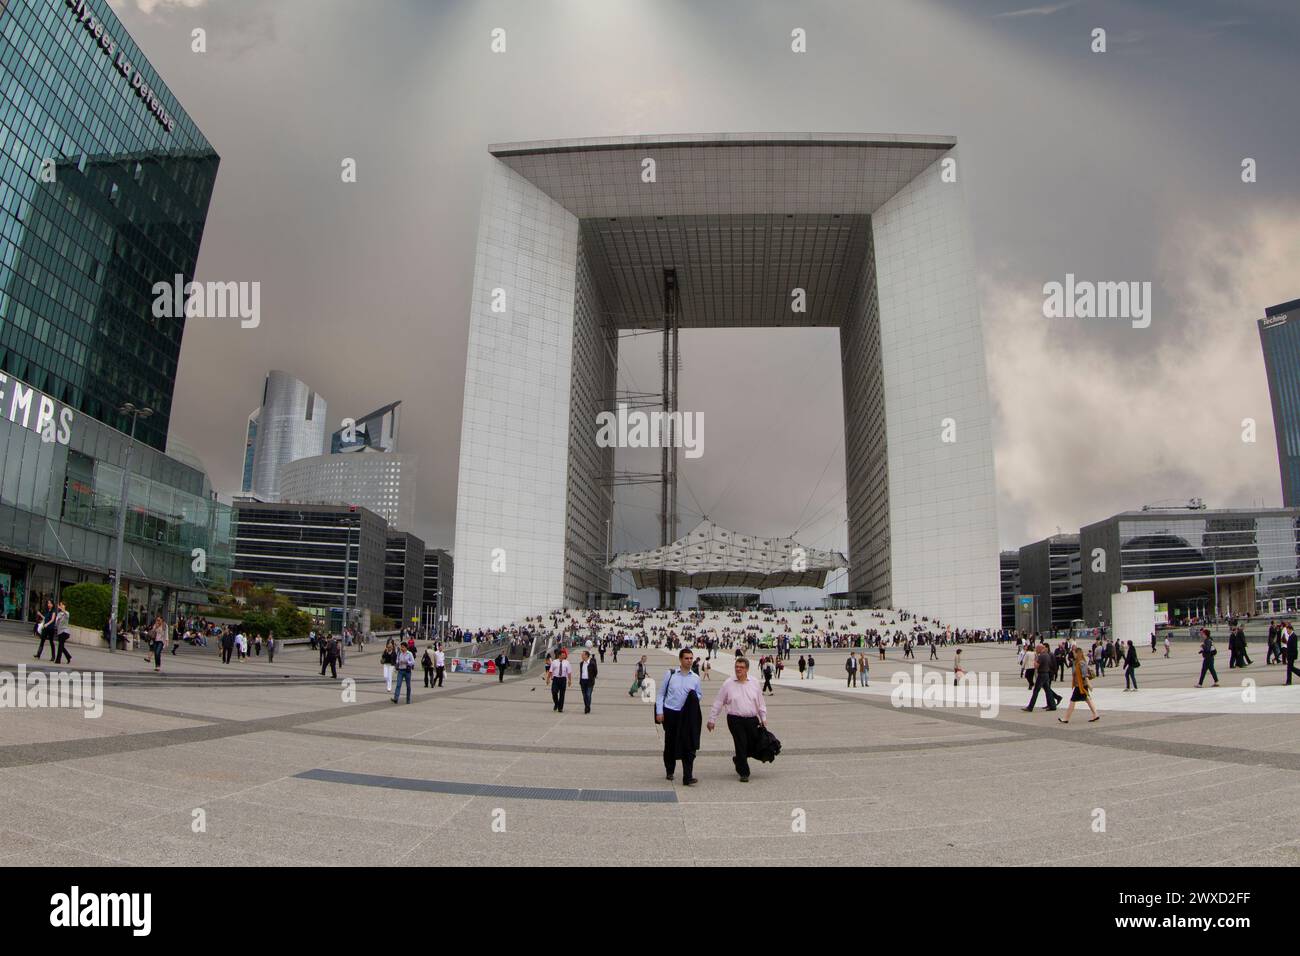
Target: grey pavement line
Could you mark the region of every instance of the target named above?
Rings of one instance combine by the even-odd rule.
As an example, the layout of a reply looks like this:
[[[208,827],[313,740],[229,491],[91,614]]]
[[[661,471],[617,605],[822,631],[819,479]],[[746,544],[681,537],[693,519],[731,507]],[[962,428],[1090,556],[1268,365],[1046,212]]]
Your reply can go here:
[[[361,741],[383,741],[392,745],[411,745],[445,749],[487,751],[508,753],[595,756],[649,757],[662,755],[662,747],[651,749],[620,749],[459,741],[435,740],[424,738],[396,738],[390,735],[367,734],[352,732],[336,732],[303,727],[287,728],[288,733]],[[993,744],[1010,743],[1021,739],[1014,736],[999,736],[953,740],[856,746],[810,748],[783,748],[782,756],[824,756],[887,753]],[[723,749],[713,750],[700,750],[701,754],[723,754]]]
[[[927,716],[958,723],[1017,733],[1023,736],[1075,744],[1098,746],[1184,758],[1251,766],[1271,766],[1285,770],[1300,770],[1300,753],[1282,753],[1204,744],[1189,744],[1121,736],[1098,729],[1079,733],[1056,725],[1044,727],[969,714],[961,714],[945,708],[923,708]],[[914,710],[918,708],[895,708],[889,700],[857,696],[846,699],[862,705],[891,710]],[[1208,714],[1172,715],[1170,722],[1181,722],[1218,716]],[[816,694],[825,692],[809,688],[794,688],[805,693]],[[1141,726],[1149,727],[1158,722],[1150,721]],[[1120,729],[1131,730],[1142,728],[1130,726]]]
[[[294,774],[294,778],[411,791],[516,799],[628,803],[677,803],[677,796],[675,790],[616,790],[522,786],[444,781],[397,777],[317,768]]]
[[[65,740],[0,746],[0,768],[49,763],[187,744],[268,731],[285,731],[306,723],[392,709],[391,697],[371,703],[341,704],[331,708],[242,721],[232,720],[193,727],[107,737],[87,737]],[[483,684],[467,684],[462,687],[452,688],[434,697],[422,697],[417,703],[421,705],[443,697],[459,696],[489,685]]]

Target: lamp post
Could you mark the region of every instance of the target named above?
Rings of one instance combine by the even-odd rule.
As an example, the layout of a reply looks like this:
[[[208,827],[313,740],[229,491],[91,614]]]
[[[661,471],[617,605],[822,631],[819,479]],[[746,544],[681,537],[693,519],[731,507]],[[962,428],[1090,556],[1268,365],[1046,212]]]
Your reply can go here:
[[[147,418],[153,414],[153,410],[147,407],[139,408],[128,402],[119,407],[120,414],[131,415],[131,424],[125,464],[124,465],[119,503],[116,539],[116,551],[109,623],[109,653],[115,652],[118,625],[117,617],[122,573],[122,563],[127,503],[136,426],[138,419]]]

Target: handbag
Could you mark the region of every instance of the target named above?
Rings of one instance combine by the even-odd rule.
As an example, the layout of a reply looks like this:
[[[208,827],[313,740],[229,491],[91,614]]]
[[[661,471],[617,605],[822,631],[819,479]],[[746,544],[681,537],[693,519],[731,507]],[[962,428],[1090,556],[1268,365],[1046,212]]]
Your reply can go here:
[[[664,699],[666,702],[668,689],[670,685],[673,673],[670,671],[663,688]],[[655,707],[652,703],[651,709],[652,715],[652,722],[657,725],[659,722],[656,718],[658,715]]]

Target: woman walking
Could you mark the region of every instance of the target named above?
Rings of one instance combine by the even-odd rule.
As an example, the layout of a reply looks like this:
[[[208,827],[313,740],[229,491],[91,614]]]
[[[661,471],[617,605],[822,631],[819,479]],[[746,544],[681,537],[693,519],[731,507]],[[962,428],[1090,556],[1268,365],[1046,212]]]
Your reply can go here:
[[[1057,719],[1062,723],[1068,723],[1077,703],[1081,701],[1086,703],[1092,715],[1088,722],[1095,722],[1100,716],[1096,709],[1091,696],[1091,686],[1087,674],[1087,667],[1082,648],[1075,647],[1073,651],[1073,662],[1072,693],[1065,717]]]
[[[381,662],[387,690],[390,694],[393,689],[392,685],[393,681],[394,670],[397,660],[396,648],[393,640],[389,638],[381,655]]]
[[[805,672],[807,668],[807,662],[805,657],[801,654],[797,665],[800,675],[801,680],[805,679]]]
[[[161,669],[162,654],[168,639],[168,628],[161,615],[157,615],[150,633],[152,650],[154,657],[154,671],[158,673]]]

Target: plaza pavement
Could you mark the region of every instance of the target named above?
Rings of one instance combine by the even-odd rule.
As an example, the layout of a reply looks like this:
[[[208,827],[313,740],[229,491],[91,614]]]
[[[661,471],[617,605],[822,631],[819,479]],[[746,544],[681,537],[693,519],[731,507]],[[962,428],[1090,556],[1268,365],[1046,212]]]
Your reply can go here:
[[[319,679],[316,653],[304,648],[223,666],[214,652],[184,648],[156,676],[140,654],[73,647],[75,667],[104,672],[106,704],[98,720],[73,709],[0,709],[0,863],[11,865],[650,864],[1049,865],[1294,865],[1300,862],[1300,828],[1293,811],[1300,793],[1300,718],[1285,701],[1217,714],[1211,690],[1192,691],[1200,660],[1188,647],[1168,662],[1144,650],[1140,693],[1124,695],[1118,670],[1098,683],[1103,720],[1089,725],[1084,709],[1065,727],[1051,713],[1019,711],[1027,698],[1011,648],[979,645],[963,650],[967,670],[999,673],[1002,705],[995,718],[971,708],[895,708],[884,691],[894,670],[913,668],[896,650],[872,662],[872,692],[843,690],[842,652],[816,652],[818,678],[802,685],[790,667],[768,700],[770,725],[785,747],[775,764],[756,764],[750,784],[736,782],[725,727],[705,736],[692,789],[665,782],[650,705],[627,694],[638,651],[602,665],[592,714],[584,716],[576,680],[559,715],[538,675],[511,679],[447,674],[445,688],[426,691],[416,670],[412,706],[394,705],[384,690],[376,647],[350,657],[340,676],[356,679],[355,702],[343,702],[340,682]],[[35,642],[24,636],[0,635],[0,673],[34,662]],[[1258,683],[1258,700],[1286,693],[1281,666],[1264,667],[1262,646],[1248,675]],[[1136,701],[1162,692],[1207,695],[1170,713],[1138,709]],[[706,708],[731,668],[725,653],[704,688]],[[1241,698],[1240,678],[1223,660],[1222,692]],[[670,654],[645,650],[656,678],[672,663]],[[945,648],[937,665],[949,678],[953,649]],[[1099,809],[1105,813],[1105,832],[1094,832]]]

